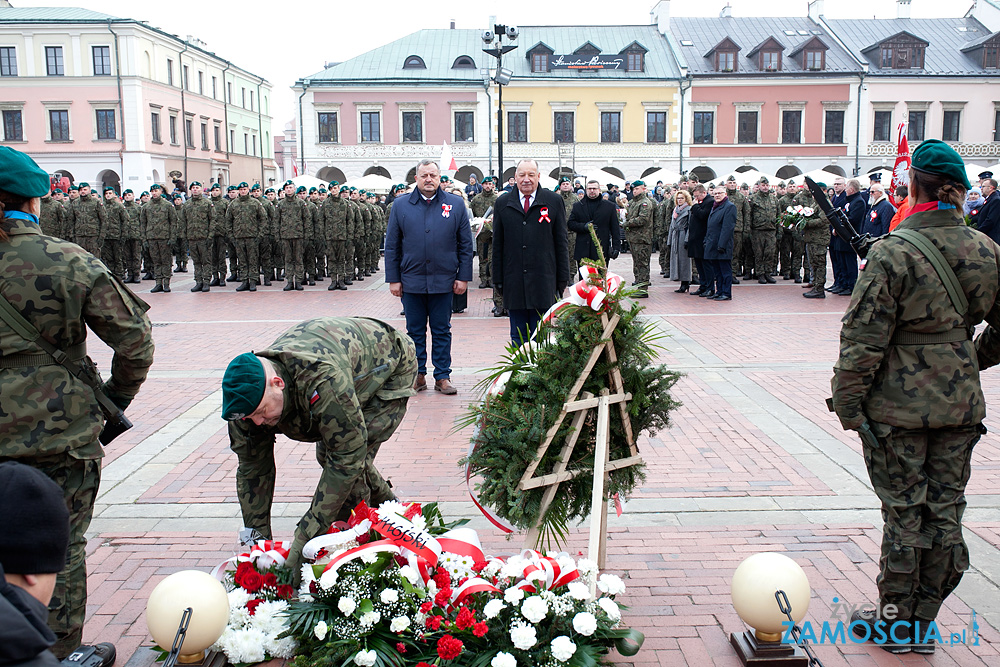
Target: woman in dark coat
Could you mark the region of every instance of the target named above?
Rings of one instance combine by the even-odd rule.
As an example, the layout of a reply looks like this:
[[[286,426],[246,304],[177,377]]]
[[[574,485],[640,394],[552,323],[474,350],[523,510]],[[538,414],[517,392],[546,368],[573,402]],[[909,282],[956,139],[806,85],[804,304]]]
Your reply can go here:
[[[687,251],[690,258],[695,262],[700,282],[699,290],[690,293],[694,296],[710,297],[715,295],[711,268],[704,260],[704,241],[708,220],[713,201],[706,197],[706,191],[703,185],[698,185],[695,189],[693,194],[697,203],[693,204],[689,216]]]
[[[682,190],[677,193],[674,210],[669,216],[668,247],[660,250],[670,254],[670,280],[681,280],[680,287],[675,291],[679,293],[687,292],[692,278],[691,269],[691,261],[687,250],[690,208],[692,201],[690,195],[687,191]]]
[[[714,300],[731,300],[732,274],[731,267],[734,243],[734,232],[737,214],[735,205],[728,198],[724,186],[717,186],[713,192],[713,202],[708,220],[704,243],[704,254],[705,262],[710,264],[715,286]]]

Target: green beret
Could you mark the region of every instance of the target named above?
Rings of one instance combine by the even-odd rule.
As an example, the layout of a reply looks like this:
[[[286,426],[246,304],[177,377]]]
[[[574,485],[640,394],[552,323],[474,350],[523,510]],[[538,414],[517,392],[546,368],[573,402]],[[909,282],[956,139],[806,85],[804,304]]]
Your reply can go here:
[[[175,193],[173,196],[173,200],[175,201],[179,200],[183,201],[183,197],[184,196],[179,193]]]
[[[911,168],[921,172],[943,176],[961,185],[967,190],[972,188],[964,167],[964,162],[957,152],[945,142],[934,139],[929,139],[921,143],[912,153]]]
[[[231,192],[237,189],[237,186],[231,185],[230,184],[227,188],[227,192]]]
[[[491,176],[486,176],[482,181],[483,185],[484,184],[488,182],[490,183],[494,182],[494,178]]]
[[[446,175],[442,175],[440,179],[442,183],[443,182],[449,182],[450,180],[450,178]]]
[[[786,187],[786,185],[784,181],[782,181],[777,184],[778,187]]]
[[[245,188],[249,188],[249,186],[247,182],[243,181],[242,183],[241,181],[237,187],[240,189]]]
[[[127,194],[134,194],[132,190],[130,189],[125,189],[122,194],[124,195]]]
[[[330,181],[328,185],[330,189],[333,189],[340,185],[339,181],[333,180],[331,181]]]
[[[327,193],[327,189],[325,187],[321,186],[320,186],[318,190],[319,194],[325,194]]]
[[[294,186],[294,184],[292,180],[286,180],[286,181],[283,186],[284,187],[290,185]]]
[[[310,187],[308,191],[309,194],[317,193],[318,191],[316,187]]]
[[[213,183],[212,183],[210,187],[210,191],[213,190],[221,190],[221,185],[217,182]]]
[[[189,184],[189,187],[193,187],[195,186],[202,187],[202,184],[198,181],[194,181]]]
[[[359,192],[359,194],[364,195],[368,194],[366,193],[368,192],[364,189],[360,189]]]
[[[350,190],[352,193],[357,191],[357,190],[356,186],[350,186]]]
[[[342,185],[339,189],[340,192],[348,191],[349,193],[350,189],[349,186],[345,185]]]
[[[749,188],[749,185],[745,182],[740,185],[741,189],[744,188]]]
[[[306,192],[306,187],[304,186],[299,186],[296,190],[296,194],[302,193]]]
[[[266,385],[266,378],[263,365],[259,359],[252,353],[245,353],[238,356],[231,361],[226,370],[222,382],[223,397],[222,418],[228,421],[241,420],[254,412],[260,404],[263,397]]]
[[[155,190],[162,190],[162,186],[161,185],[155,183],[150,186],[150,192],[154,191]]]
[[[114,188],[110,186],[106,186],[103,190],[104,193],[110,192],[108,191],[114,192]]]
[[[147,191],[143,191],[140,196],[140,198],[144,196],[149,196],[149,192]]]
[[[641,180],[637,180],[632,183],[632,187],[639,186],[645,186],[645,182]]]
[[[79,185],[79,188],[90,187],[89,183],[85,182],[81,182]]]
[[[727,179],[726,183],[727,182],[731,182],[735,183],[736,181],[735,177],[732,175],[730,175]]]
[[[52,192],[53,194],[58,193],[63,194],[63,192],[61,189],[61,188],[56,187],[58,188],[54,188]]]
[[[71,185],[68,189],[68,191],[77,191],[79,190],[79,186],[77,185]]]
[[[265,195],[269,193],[275,193],[275,192],[274,188],[270,188],[269,186],[264,192]]]
[[[825,190],[828,188],[827,184],[823,182],[817,182],[816,185],[822,189]]]
[[[256,183],[250,188],[252,192],[253,191],[261,190],[261,187],[259,183]]]
[[[565,182],[571,182],[571,181],[570,177],[566,176],[562,176],[559,180],[560,183]]]
[[[41,197],[49,194],[51,186],[49,174],[41,169],[33,159],[27,154],[5,146],[0,146],[0,189],[15,195],[28,198]]]

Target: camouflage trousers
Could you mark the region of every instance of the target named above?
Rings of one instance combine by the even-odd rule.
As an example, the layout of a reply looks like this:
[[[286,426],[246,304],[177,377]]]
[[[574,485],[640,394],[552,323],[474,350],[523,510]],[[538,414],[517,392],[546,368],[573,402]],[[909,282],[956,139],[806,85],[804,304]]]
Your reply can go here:
[[[225,237],[221,236],[215,236],[212,240],[212,257],[211,261],[213,278],[217,276],[224,280],[226,277],[226,257],[227,245]]]
[[[316,242],[312,239],[306,239],[302,242],[303,248],[303,269],[304,273],[302,277],[304,281],[311,280],[315,280],[316,274]]]
[[[303,256],[303,239],[283,239],[282,244],[285,263],[285,279],[288,280],[295,278],[302,282],[304,273]]]
[[[234,276],[239,276],[239,262],[234,239],[230,238],[226,238],[226,248],[228,256],[230,271],[229,275]],[[223,278],[226,278],[225,274],[223,274]],[[224,266],[222,271],[225,271]]]
[[[186,267],[188,260],[189,244],[187,239],[179,237],[171,241],[171,251],[177,265]]]
[[[660,272],[666,276],[670,276],[670,255],[669,234],[665,233],[660,235],[658,239],[659,259]]]
[[[254,284],[259,283],[259,276],[257,270],[259,264],[258,259],[258,238],[235,238],[234,243],[236,248],[238,271],[238,281],[249,281]]]
[[[323,279],[327,274],[327,245],[325,240],[314,240],[315,266],[315,274],[317,279]]]
[[[733,238],[734,242],[732,263],[731,264],[733,277],[740,277],[742,274],[742,261],[744,240],[744,232],[741,230],[735,230]]]
[[[790,275],[793,280],[801,274],[803,267],[808,268],[804,261],[805,247],[804,236],[799,232],[793,232],[791,241],[790,266]]]
[[[752,230],[751,235],[755,270],[758,278],[769,276],[774,269],[775,239],[775,233],[773,229],[767,229],[763,230]]]
[[[328,272],[332,281],[336,282],[345,280],[347,276],[346,256],[347,244],[345,240],[327,240]]]
[[[120,278],[124,278],[124,263],[122,253],[122,243],[120,239],[105,239],[102,248],[102,260],[107,268],[111,272]]]
[[[490,284],[491,277],[492,233],[487,235],[481,235],[477,239],[477,255],[479,259],[479,277],[482,284]]]
[[[365,250],[365,239],[362,237],[355,240],[354,245],[354,249],[353,268],[354,272],[357,277],[363,277],[365,266],[364,262]]]
[[[259,240],[258,247],[258,253],[261,272],[269,281],[276,267],[273,254],[274,240],[273,236],[265,236]]]
[[[634,281],[639,285],[649,285],[650,279],[651,244],[646,242],[641,236],[631,236],[628,240],[633,262]]]
[[[196,283],[206,285],[210,283],[212,279],[212,241],[209,239],[190,239],[189,242],[191,259],[193,264],[194,279]]]
[[[140,272],[140,267],[142,252],[140,239],[126,239],[122,241],[122,249],[123,263],[128,277],[138,277]]]
[[[577,233],[569,230],[568,235],[568,264],[570,272],[569,277],[569,282],[571,285],[576,283],[579,279],[578,270],[579,266],[575,258],[575,252]]]
[[[776,238],[780,272],[783,276],[791,274],[795,267],[792,265],[793,245],[794,241],[793,236],[793,232],[785,228],[779,230],[777,240]]]
[[[161,240],[155,239],[149,241],[150,253],[153,266],[153,274],[158,284],[163,281],[169,279],[172,275],[172,258],[169,240]]]
[[[81,237],[77,237],[76,242],[79,246],[99,259],[101,258],[101,243],[97,237],[89,236],[83,236]]]
[[[89,529],[100,482],[101,461],[76,459],[68,455],[39,458],[19,458],[18,461],[42,471],[62,488],[70,516],[70,536],[65,569],[58,575],[49,607],[48,625],[56,635],[57,641],[51,650],[60,660],[66,657],[82,644],[87,600],[87,574],[85,558],[86,542],[85,532]]]
[[[826,279],[827,257],[827,244],[823,243],[806,243],[806,251],[808,258],[808,265],[811,278],[810,282],[817,288],[822,289],[825,287]]]
[[[345,241],[344,252],[344,263],[347,279],[352,281],[355,277],[354,259],[355,255],[355,244],[353,240],[349,239]]]
[[[969,553],[962,534],[962,518],[966,504],[964,492],[970,476],[972,451],[986,429],[980,425],[947,429],[903,429],[880,423],[872,423],[871,427],[881,445],[878,449],[863,443],[865,463],[875,491],[881,501],[884,525],[877,583],[881,607],[890,604],[898,606],[900,618],[935,619],[944,600],[956,587],[969,566]]]

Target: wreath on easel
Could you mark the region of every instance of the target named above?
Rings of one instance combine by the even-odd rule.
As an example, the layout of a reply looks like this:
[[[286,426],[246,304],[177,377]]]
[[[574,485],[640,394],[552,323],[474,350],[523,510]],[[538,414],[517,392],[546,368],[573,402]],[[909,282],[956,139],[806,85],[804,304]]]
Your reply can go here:
[[[521,346],[509,345],[501,361],[480,384],[486,395],[459,420],[459,427],[475,426],[469,453],[463,460],[468,478],[479,476],[473,498],[494,524],[510,533],[515,528],[530,530],[536,546],[564,543],[571,524],[591,514],[598,418],[595,411],[579,407],[603,393],[618,396],[609,413],[606,464],[605,498],[627,498],[645,478],[635,441],[640,433],[652,434],[669,425],[669,412],[680,405],[669,392],[682,375],[656,363],[661,335],[653,323],[639,317],[644,308],[628,300],[635,293],[625,288],[620,277],[608,273],[602,256],[598,263],[585,260],[580,272],[584,278],[570,289],[570,296],[554,306],[543,318],[533,339]],[[601,247],[591,229],[596,248]]]

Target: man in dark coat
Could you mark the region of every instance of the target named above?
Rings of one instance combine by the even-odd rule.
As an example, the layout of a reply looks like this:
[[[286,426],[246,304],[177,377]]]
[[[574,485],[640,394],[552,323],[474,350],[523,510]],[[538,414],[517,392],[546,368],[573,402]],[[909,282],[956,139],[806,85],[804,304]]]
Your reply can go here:
[[[873,182],[868,191],[868,212],[866,216],[864,228],[858,231],[862,233],[868,233],[874,237],[879,237],[888,233],[890,223],[896,211],[886,196],[881,183]]]
[[[714,276],[710,265],[704,260],[704,244],[708,220],[714,201],[707,196],[707,192],[704,186],[699,184],[692,191],[695,201],[692,205],[689,217],[688,240],[687,249],[689,257],[694,261],[697,268],[700,288],[691,295],[709,297],[715,296],[714,287]]]
[[[841,273],[840,277],[841,285],[839,289],[830,289],[832,293],[840,295],[850,295],[853,291],[858,275],[857,255],[847,240],[837,235],[832,235],[830,249],[831,256],[838,254],[838,262],[834,265],[840,267]],[[841,206],[855,230],[863,229],[867,213],[867,206],[860,193],[860,183],[855,179],[850,179],[845,185],[845,197]]]
[[[539,173],[537,161],[523,160],[517,165],[515,179],[516,189],[499,197],[496,203],[494,216],[493,283],[502,290],[504,307],[509,311],[511,339],[516,342],[526,341],[533,334],[541,316],[565,289],[569,279],[567,232],[564,203],[558,194],[538,187]]]
[[[597,237],[600,242],[605,260],[609,263],[619,255],[621,240],[620,225],[615,205],[601,196],[601,184],[595,180],[589,180],[587,184],[585,198],[574,205],[567,222],[569,230],[576,233],[576,241],[573,258],[578,262],[585,258],[599,260],[598,253],[587,227],[588,223],[592,223]]]
[[[846,240],[842,240],[835,234],[831,225],[831,237],[829,247],[829,251],[834,282],[826,291],[835,292],[841,291],[845,283],[844,274],[845,270],[843,265],[844,253],[849,250],[853,252]],[[834,208],[842,208],[847,201],[846,182],[845,177],[836,177],[833,186],[835,194],[831,199],[831,203]]]
[[[473,246],[468,211],[463,198],[440,190],[440,169],[433,160],[421,160],[416,169],[416,189],[407,197],[399,197],[394,201],[388,222],[385,245],[386,277],[393,295],[402,299],[408,333],[415,344],[418,364],[418,375],[413,389],[420,391],[426,389],[426,331],[429,321],[432,337],[432,361],[434,366],[435,390],[453,396],[457,391],[450,382],[452,294],[464,294],[471,279]]]
[[[715,187],[712,193],[714,201],[709,216],[704,241],[704,260],[710,265],[715,285],[715,296],[710,298],[717,300],[732,300],[732,261],[737,210],[735,204],[729,201],[725,187],[720,185]]]
[[[979,210],[977,218],[978,230],[987,235],[996,242],[1000,239],[1000,195],[997,191],[997,181],[991,178],[982,180],[981,190],[985,201]]]

